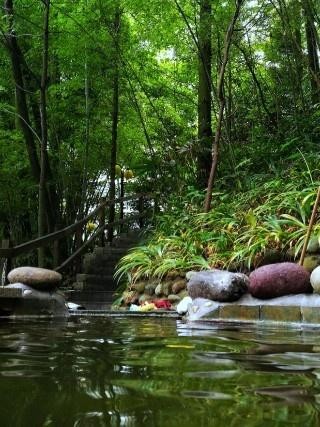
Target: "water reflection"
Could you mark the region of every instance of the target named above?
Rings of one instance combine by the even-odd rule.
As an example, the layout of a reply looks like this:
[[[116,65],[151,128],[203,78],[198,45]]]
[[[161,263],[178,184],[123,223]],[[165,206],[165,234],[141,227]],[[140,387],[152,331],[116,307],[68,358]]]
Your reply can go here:
[[[0,392],[1,426],[181,426],[240,426],[279,426],[296,425],[315,426],[319,417],[320,375],[320,337],[313,330],[262,330],[245,327],[225,328],[218,325],[190,329],[186,324],[172,320],[162,320],[75,318],[70,321],[58,322],[32,321],[0,323]]]

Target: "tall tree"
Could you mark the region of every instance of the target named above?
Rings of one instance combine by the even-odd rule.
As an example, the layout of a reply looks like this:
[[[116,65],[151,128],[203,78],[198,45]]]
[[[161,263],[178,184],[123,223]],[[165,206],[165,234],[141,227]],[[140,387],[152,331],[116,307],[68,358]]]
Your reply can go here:
[[[218,77],[217,88],[217,93],[219,104],[219,110],[214,140],[212,146],[212,162],[208,181],[207,190],[204,207],[205,212],[209,212],[211,206],[212,194],[212,190],[216,174],[218,163],[219,147],[221,136],[225,105],[224,84],[224,80],[226,68],[229,58],[229,54],[232,41],[232,38],[237,20],[239,16],[241,8],[245,0],[236,0],[236,5],[234,13],[226,33],[224,42],[223,55]]]
[[[315,23],[315,10],[313,6],[312,1],[308,0],[304,0],[303,4],[305,16],[305,25],[308,55],[309,68],[311,91],[311,99],[313,104],[316,104],[320,102],[320,71],[318,51],[320,49],[318,32]]]
[[[27,101],[27,92],[24,79],[24,71],[27,66],[25,59],[18,43],[17,37],[15,29],[14,17],[13,0],[4,0],[4,9],[7,22],[7,31],[4,36],[5,45],[10,57],[14,82],[15,86],[16,106],[20,126],[23,133],[29,158],[32,174],[37,183],[39,181],[40,173],[40,169],[35,140],[35,133],[33,130],[30,118]]]
[[[200,15],[198,35],[198,56],[199,60],[198,71],[199,78],[198,89],[198,140],[199,144],[197,162],[198,160],[197,171],[197,182],[200,189],[206,188],[209,176],[211,163],[211,151],[210,151],[212,135],[212,126],[211,122],[212,108],[211,109],[212,99],[211,90],[212,84],[211,79],[212,57],[212,0],[200,0]]]
[[[47,110],[47,96],[48,74],[48,64],[49,42],[49,24],[50,0],[43,0],[44,9],[43,14],[43,40],[42,63],[42,67],[40,91],[40,107],[41,129],[40,169],[39,190],[38,226],[38,233],[39,237],[45,235],[48,230],[47,226],[46,215],[48,208],[46,196],[47,192],[46,188],[47,174],[47,157],[48,135]],[[38,266],[43,267],[45,263],[45,255],[44,248],[38,248]]]
[[[116,169],[117,155],[118,135],[119,109],[119,52],[120,46],[119,42],[120,28],[120,18],[121,14],[119,1],[117,2],[114,17],[113,28],[112,28],[114,48],[114,58],[113,81],[112,113],[112,123],[111,144],[110,167],[110,180],[109,197],[111,200],[115,199],[116,193],[116,188],[115,184],[116,178]],[[115,218],[115,206],[113,203],[110,207],[109,216],[109,222],[113,222]],[[109,228],[108,240],[112,242],[113,236],[113,228]]]

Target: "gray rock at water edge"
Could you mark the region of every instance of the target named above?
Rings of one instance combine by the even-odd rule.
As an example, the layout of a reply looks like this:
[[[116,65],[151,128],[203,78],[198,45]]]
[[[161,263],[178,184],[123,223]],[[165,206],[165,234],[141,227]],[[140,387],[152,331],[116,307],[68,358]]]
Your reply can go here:
[[[27,285],[20,283],[16,283],[5,286],[4,289],[7,290],[11,289],[14,290],[19,291],[20,296],[13,298],[6,298],[6,296],[0,296],[0,316],[12,316],[17,317],[21,316],[48,317],[64,317],[68,315],[68,308],[64,296],[57,292],[46,292],[37,290]]]
[[[188,312],[188,306],[192,304],[192,300],[191,297],[187,296],[180,301],[176,308],[177,313],[182,315]]]
[[[219,309],[220,303],[209,299],[199,298],[197,298],[193,300],[191,304],[189,302],[187,309],[187,320],[192,321],[199,320],[203,318],[207,318],[214,317],[217,310]]]
[[[260,267],[252,272],[249,277],[250,282],[249,287],[249,291],[254,297],[264,299],[273,298],[293,294],[299,294],[312,292],[312,288],[310,284],[310,274],[300,265],[293,263],[286,262],[284,263],[280,263],[272,264]]]
[[[8,275],[8,279],[10,283],[22,283],[26,285],[30,286],[35,289],[42,290],[52,290],[56,288],[60,284],[62,280],[62,275],[59,273],[52,270],[42,268],[32,267],[19,267],[10,271]]]
[[[186,280],[190,280],[193,275],[197,273],[197,271],[188,271],[185,276]]]
[[[312,272],[310,278],[311,285],[315,293],[320,293],[320,266],[317,266]]]
[[[209,270],[207,271],[200,271],[193,275],[189,281],[187,287],[189,295],[192,299],[199,298],[209,299],[210,300],[224,302],[229,302],[238,300],[247,290],[249,282],[248,278],[245,274],[239,273],[232,273],[227,271],[215,270]]]

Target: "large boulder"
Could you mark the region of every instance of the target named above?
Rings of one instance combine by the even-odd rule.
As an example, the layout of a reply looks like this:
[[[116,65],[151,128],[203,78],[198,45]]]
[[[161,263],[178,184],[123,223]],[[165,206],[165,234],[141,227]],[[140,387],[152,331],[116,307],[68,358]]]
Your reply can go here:
[[[187,285],[189,296],[193,299],[200,298],[223,302],[229,302],[238,300],[245,292],[246,294],[249,281],[247,276],[241,273],[232,273],[227,271],[215,270],[203,271],[198,272],[192,275]]]
[[[46,291],[53,290],[60,284],[62,280],[62,276],[57,272],[50,270],[42,268],[32,267],[19,267],[12,270],[8,275],[8,279],[10,283],[22,283],[30,286],[35,289]]]
[[[312,292],[312,288],[310,284],[310,275],[308,271],[298,264],[287,262],[282,263],[270,264],[258,268],[251,273],[249,277],[250,282],[249,285],[249,291],[254,297],[264,299],[273,298],[293,294],[308,293]]]
[[[68,314],[68,308],[66,304],[64,296],[58,292],[51,292],[40,291],[22,283],[16,283],[0,288],[0,317],[17,317],[21,316],[46,317],[66,317]]]

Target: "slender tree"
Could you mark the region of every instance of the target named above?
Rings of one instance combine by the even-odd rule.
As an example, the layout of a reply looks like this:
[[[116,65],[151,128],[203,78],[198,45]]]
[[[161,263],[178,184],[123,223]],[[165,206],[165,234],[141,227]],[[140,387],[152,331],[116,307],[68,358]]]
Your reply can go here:
[[[212,146],[212,162],[208,181],[207,190],[204,207],[205,212],[209,212],[211,206],[212,194],[212,190],[216,174],[218,164],[219,146],[221,138],[224,111],[225,107],[224,80],[226,68],[229,58],[229,54],[232,41],[232,38],[237,20],[239,16],[241,8],[245,0],[236,0],[236,7],[233,16],[226,33],[224,43],[223,55],[218,78],[217,87],[217,93],[219,104],[219,110],[214,140]]]
[[[320,49],[318,32],[315,23],[315,13],[312,2],[308,0],[305,0],[303,3],[305,18],[305,27],[307,44],[308,54],[309,72],[310,76],[311,96],[312,103],[316,104],[320,102],[320,69],[318,51]]]
[[[38,221],[38,233],[39,237],[45,235],[47,231],[46,212],[48,211],[48,207],[46,201],[47,162],[48,131],[47,114],[47,96],[48,74],[48,62],[49,40],[49,24],[50,0],[42,0],[44,6],[43,19],[43,34],[42,67],[40,91],[40,107],[41,129],[41,139],[40,162],[39,196]],[[42,267],[45,263],[45,255],[44,248],[38,248],[38,265]]]
[[[112,123],[111,144],[110,167],[110,182],[109,197],[111,200],[115,199],[116,193],[115,183],[116,179],[116,171],[118,136],[119,108],[119,51],[120,17],[121,15],[119,2],[117,2],[114,18],[113,29],[114,55],[113,84],[112,113]],[[113,222],[115,218],[115,206],[113,203],[110,207],[109,216],[109,222]],[[112,242],[113,236],[113,228],[109,228],[108,240]]]
[[[210,150],[212,135],[212,129],[211,118],[212,112],[211,108],[212,102],[211,88],[212,46],[212,11],[211,0],[200,0],[200,17],[198,35],[198,74],[199,78],[198,89],[198,139],[199,145],[197,163],[197,182],[200,189],[206,188],[209,176],[211,163],[211,155]]]

